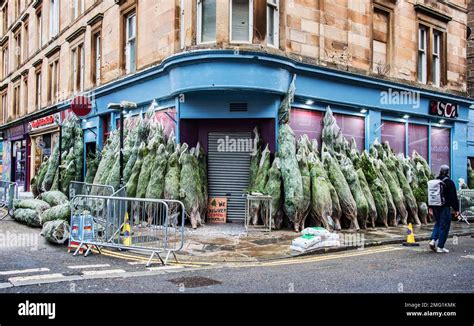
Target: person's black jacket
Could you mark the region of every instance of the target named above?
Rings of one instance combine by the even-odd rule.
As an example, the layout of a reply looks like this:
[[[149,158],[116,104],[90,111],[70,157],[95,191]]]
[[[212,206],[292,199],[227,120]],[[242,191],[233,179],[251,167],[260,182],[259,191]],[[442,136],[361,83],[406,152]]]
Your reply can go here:
[[[445,203],[444,206],[449,207],[451,207],[455,212],[459,211],[459,203],[457,195],[456,186],[454,182],[448,177],[444,176],[438,176],[439,177],[437,179],[441,180],[445,179],[444,182],[445,186],[443,191]]]

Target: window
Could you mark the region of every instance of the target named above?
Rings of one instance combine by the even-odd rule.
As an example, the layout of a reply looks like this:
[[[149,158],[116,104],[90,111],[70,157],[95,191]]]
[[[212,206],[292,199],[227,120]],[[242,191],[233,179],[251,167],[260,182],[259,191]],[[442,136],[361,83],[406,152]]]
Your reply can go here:
[[[84,47],[82,43],[72,49],[71,54],[71,75],[72,89],[73,93],[83,92],[84,88],[84,59],[85,61],[84,52]]]
[[[437,31],[434,31],[433,36],[432,58],[432,81],[434,85],[439,87],[440,85],[441,69],[440,52],[441,38],[441,33]]]
[[[252,16],[253,0],[231,0],[231,9],[230,36],[231,42],[251,42],[252,36],[253,24],[252,20]]]
[[[50,0],[50,38],[55,37],[59,32],[59,0]]]
[[[422,26],[421,25],[419,29],[418,44],[418,81],[426,84],[427,80],[427,44],[427,31],[426,27]]]
[[[48,101],[49,103],[53,103],[57,101],[59,93],[59,59],[56,59],[56,60],[50,63],[49,65],[48,78],[49,82],[48,87]]]
[[[20,7],[20,0],[15,0],[14,3],[14,10],[15,18],[18,18],[20,15],[21,8]]]
[[[100,31],[93,33],[92,40],[92,57],[91,71],[92,83],[95,85],[100,85],[101,75],[101,33]]]
[[[41,81],[42,76],[41,74],[41,70],[37,70],[35,76],[36,89],[35,98],[35,106],[37,110],[40,110],[41,108],[42,80]]]
[[[450,142],[450,129],[446,128],[432,127],[431,130],[431,168],[434,174],[438,174],[441,165],[446,165],[450,166],[450,149],[451,151]]]
[[[406,124],[402,122],[398,122],[392,121],[382,120],[381,137],[381,142],[384,143],[388,141],[391,147],[395,154],[401,153],[405,155],[406,149]]]
[[[407,155],[412,155],[414,150],[428,161],[428,126],[424,125],[414,124],[409,123],[408,126],[408,151]]]
[[[198,0],[198,4],[197,35],[197,42],[199,43],[214,42],[216,39],[216,0]]]
[[[321,140],[323,125],[324,111],[309,110],[292,108],[290,115],[290,124],[295,134],[297,140],[301,135],[306,134],[311,139],[316,139],[320,145],[321,144]],[[341,129],[341,131],[344,136],[349,142],[353,136],[360,151],[363,151],[365,147],[365,118],[360,116],[341,114],[334,114],[338,125]]]
[[[279,45],[279,7],[278,9],[279,4],[279,0],[267,0],[267,44],[274,47],[278,47]]]
[[[20,84],[18,84],[14,86],[13,91],[13,96],[12,117],[14,118],[18,117],[18,116],[20,112]]]
[[[19,30],[14,36],[15,47],[14,50],[14,69],[18,69],[19,66],[21,61],[21,52],[22,54],[21,47],[22,44],[21,39],[21,34]]]
[[[5,4],[2,9],[2,22],[3,20],[2,29],[2,35],[6,34],[8,30],[8,4],[6,1]]]
[[[29,93],[28,86],[28,78],[26,77],[24,77],[23,82],[23,101],[22,105],[23,109],[23,114],[27,114],[28,112],[29,103],[28,100]]]
[[[136,16],[135,11],[127,15],[125,19],[125,50],[124,48],[125,54],[125,72],[127,73],[134,72],[136,67]]]
[[[5,45],[2,51],[2,61],[3,59],[2,66],[2,74],[3,72],[2,78],[5,78],[9,73],[9,54],[8,47],[9,46]]]
[[[7,101],[7,95],[6,91],[1,95],[1,99],[0,106],[1,104],[0,111],[0,119],[1,123],[5,123],[6,122],[8,106]]]
[[[21,62],[26,62],[29,56],[29,27],[28,23],[25,23],[24,26],[24,32],[23,57],[23,61]]]
[[[389,72],[390,68],[389,51],[390,53],[390,12],[374,6],[372,33],[372,68],[374,73],[385,74]]]
[[[42,47],[43,43],[43,32],[42,19],[42,15],[41,11],[38,11],[36,15],[37,33],[37,40],[36,38],[37,49],[39,49]]]
[[[72,7],[73,13],[73,17],[74,19],[81,15],[84,12],[85,6],[84,0],[73,0]]]
[[[418,81],[425,84],[429,81],[435,86],[440,87],[444,79],[444,75],[443,52],[445,47],[444,44],[444,33],[431,27],[420,25],[419,29],[418,50]]]

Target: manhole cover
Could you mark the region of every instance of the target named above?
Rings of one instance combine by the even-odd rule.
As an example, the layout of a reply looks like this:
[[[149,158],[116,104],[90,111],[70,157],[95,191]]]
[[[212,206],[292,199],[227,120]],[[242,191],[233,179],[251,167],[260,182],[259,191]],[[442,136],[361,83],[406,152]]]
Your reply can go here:
[[[177,278],[169,280],[168,281],[176,285],[182,285],[186,288],[194,288],[207,286],[221,284],[222,282],[212,279],[204,277],[197,276],[195,277],[185,277]]]

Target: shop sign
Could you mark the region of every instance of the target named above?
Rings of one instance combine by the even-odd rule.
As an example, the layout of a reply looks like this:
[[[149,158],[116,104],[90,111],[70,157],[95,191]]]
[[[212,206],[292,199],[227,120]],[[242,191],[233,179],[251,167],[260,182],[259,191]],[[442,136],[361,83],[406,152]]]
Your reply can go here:
[[[91,102],[88,97],[80,95],[80,96],[75,97],[71,102],[70,109],[74,112],[76,116],[81,117],[87,116],[91,111],[92,110],[92,106]]]
[[[30,123],[30,130],[34,130],[46,127],[55,125],[59,119],[59,117],[56,113],[55,115],[52,115],[35,120]]]
[[[22,124],[9,129],[9,138],[14,139],[19,139],[23,137],[25,133],[24,125]]]
[[[436,101],[430,101],[430,107],[429,114],[445,118],[457,118],[458,116],[458,105],[453,103]]]
[[[227,198],[217,197],[213,198],[209,198],[207,217],[208,222],[211,223],[226,223],[227,211]]]

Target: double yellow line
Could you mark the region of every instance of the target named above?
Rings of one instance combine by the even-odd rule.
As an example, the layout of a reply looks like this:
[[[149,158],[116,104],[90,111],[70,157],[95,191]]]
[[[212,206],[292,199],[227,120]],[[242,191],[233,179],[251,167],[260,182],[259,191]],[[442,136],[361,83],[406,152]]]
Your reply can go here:
[[[269,267],[274,266],[290,265],[310,263],[329,260],[354,257],[368,255],[373,254],[390,252],[395,251],[402,250],[405,248],[399,247],[381,247],[383,248],[369,249],[360,249],[344,253],[339,253],[322,255],[299,258],[298,257],[286,259],[265,262],[259,263],[253,263],[245,265],[251,267],[258,267],[265,266]]]
[[[140,255],[128,254],[123,252],[119,252],[113,251],[106,249],[101,249],[101,253],[106,256],[117,258],[129,261],[139,262],[145,264],[149,261],[146,257]],[[170,260],[168,265],[175,265],[191,267],[210,266],[214,265],[213,263],[205,262],[176,262],[174,260]],[[153,259],[151,263],[161,264],[161,261],[158,259]],[[98,253],[97,249],[92,249],[93,253]]]

